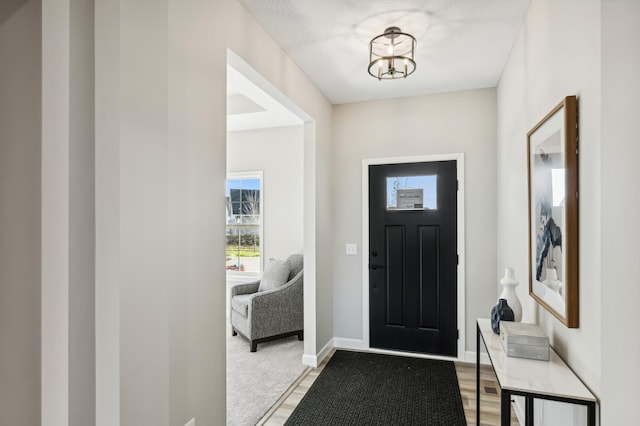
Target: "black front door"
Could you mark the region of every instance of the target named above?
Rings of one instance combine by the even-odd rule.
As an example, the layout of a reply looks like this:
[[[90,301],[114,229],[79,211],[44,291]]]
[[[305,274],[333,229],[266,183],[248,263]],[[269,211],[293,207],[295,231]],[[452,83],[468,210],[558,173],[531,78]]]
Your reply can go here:
[[[370,250],[369,257],[370,347],[452,356],[457,356],[457,182],[456,161],[431,162],[369,166],[369,226]]]

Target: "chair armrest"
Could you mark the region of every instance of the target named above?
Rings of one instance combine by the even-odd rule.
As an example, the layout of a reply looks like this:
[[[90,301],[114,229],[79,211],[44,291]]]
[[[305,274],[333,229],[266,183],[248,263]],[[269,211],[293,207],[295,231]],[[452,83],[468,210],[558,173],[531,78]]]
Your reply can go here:
[[[258,281],[241,284],[236,285],[231,288],[231,298],[237,295],[248,294],[252,294],[257,292],[259,287],[260,281]]]

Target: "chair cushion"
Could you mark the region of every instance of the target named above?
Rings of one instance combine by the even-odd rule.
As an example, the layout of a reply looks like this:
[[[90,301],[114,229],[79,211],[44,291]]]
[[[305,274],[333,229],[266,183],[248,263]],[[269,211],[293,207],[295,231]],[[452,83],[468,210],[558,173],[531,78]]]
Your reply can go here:
[[[268,264],[263,273],[258,290],[260,292],[277,288],[285,284],[288,280],[289,273],[291,268],[289,262],[282,260],[270,259]]]
[[[248,316],[248,305],[250,298],[253,294],[243,294],[234,296],[231,300],[231,306],[233,310],[237,312],[246,317]]]

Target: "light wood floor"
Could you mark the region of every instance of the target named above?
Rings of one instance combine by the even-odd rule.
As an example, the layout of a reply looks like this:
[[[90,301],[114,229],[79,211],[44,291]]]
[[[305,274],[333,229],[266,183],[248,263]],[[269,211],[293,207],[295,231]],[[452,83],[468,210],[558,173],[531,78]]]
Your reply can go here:
[[[257,425],[261,426],[278,426],[283,425],[320,373],[335,351],[332,351],[317,368],[309,368],[302,375],[276,403]],[[481,366],[481,426],[491,426],[500,424],[500,390],[491,366]],[[476,425],[476,383],[475,364],[455,362],[455,363],[463,405],[468,426]],[[520,426],[512,408],[511,419],[511,425]]]

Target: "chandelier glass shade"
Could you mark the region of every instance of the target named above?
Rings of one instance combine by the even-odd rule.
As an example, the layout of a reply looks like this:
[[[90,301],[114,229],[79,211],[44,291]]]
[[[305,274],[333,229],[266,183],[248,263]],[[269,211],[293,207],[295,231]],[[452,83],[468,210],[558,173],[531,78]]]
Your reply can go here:
[[[370,75],[380,80],[385,79],[392,79],[405,78],[416,70],[416,64],[414,58],[414,54],[416,43],[416,39],[411,35],[403,32],[397,27],[388,27],[384,33],[373,38],[369,44],[369,62],[368,71]]]

